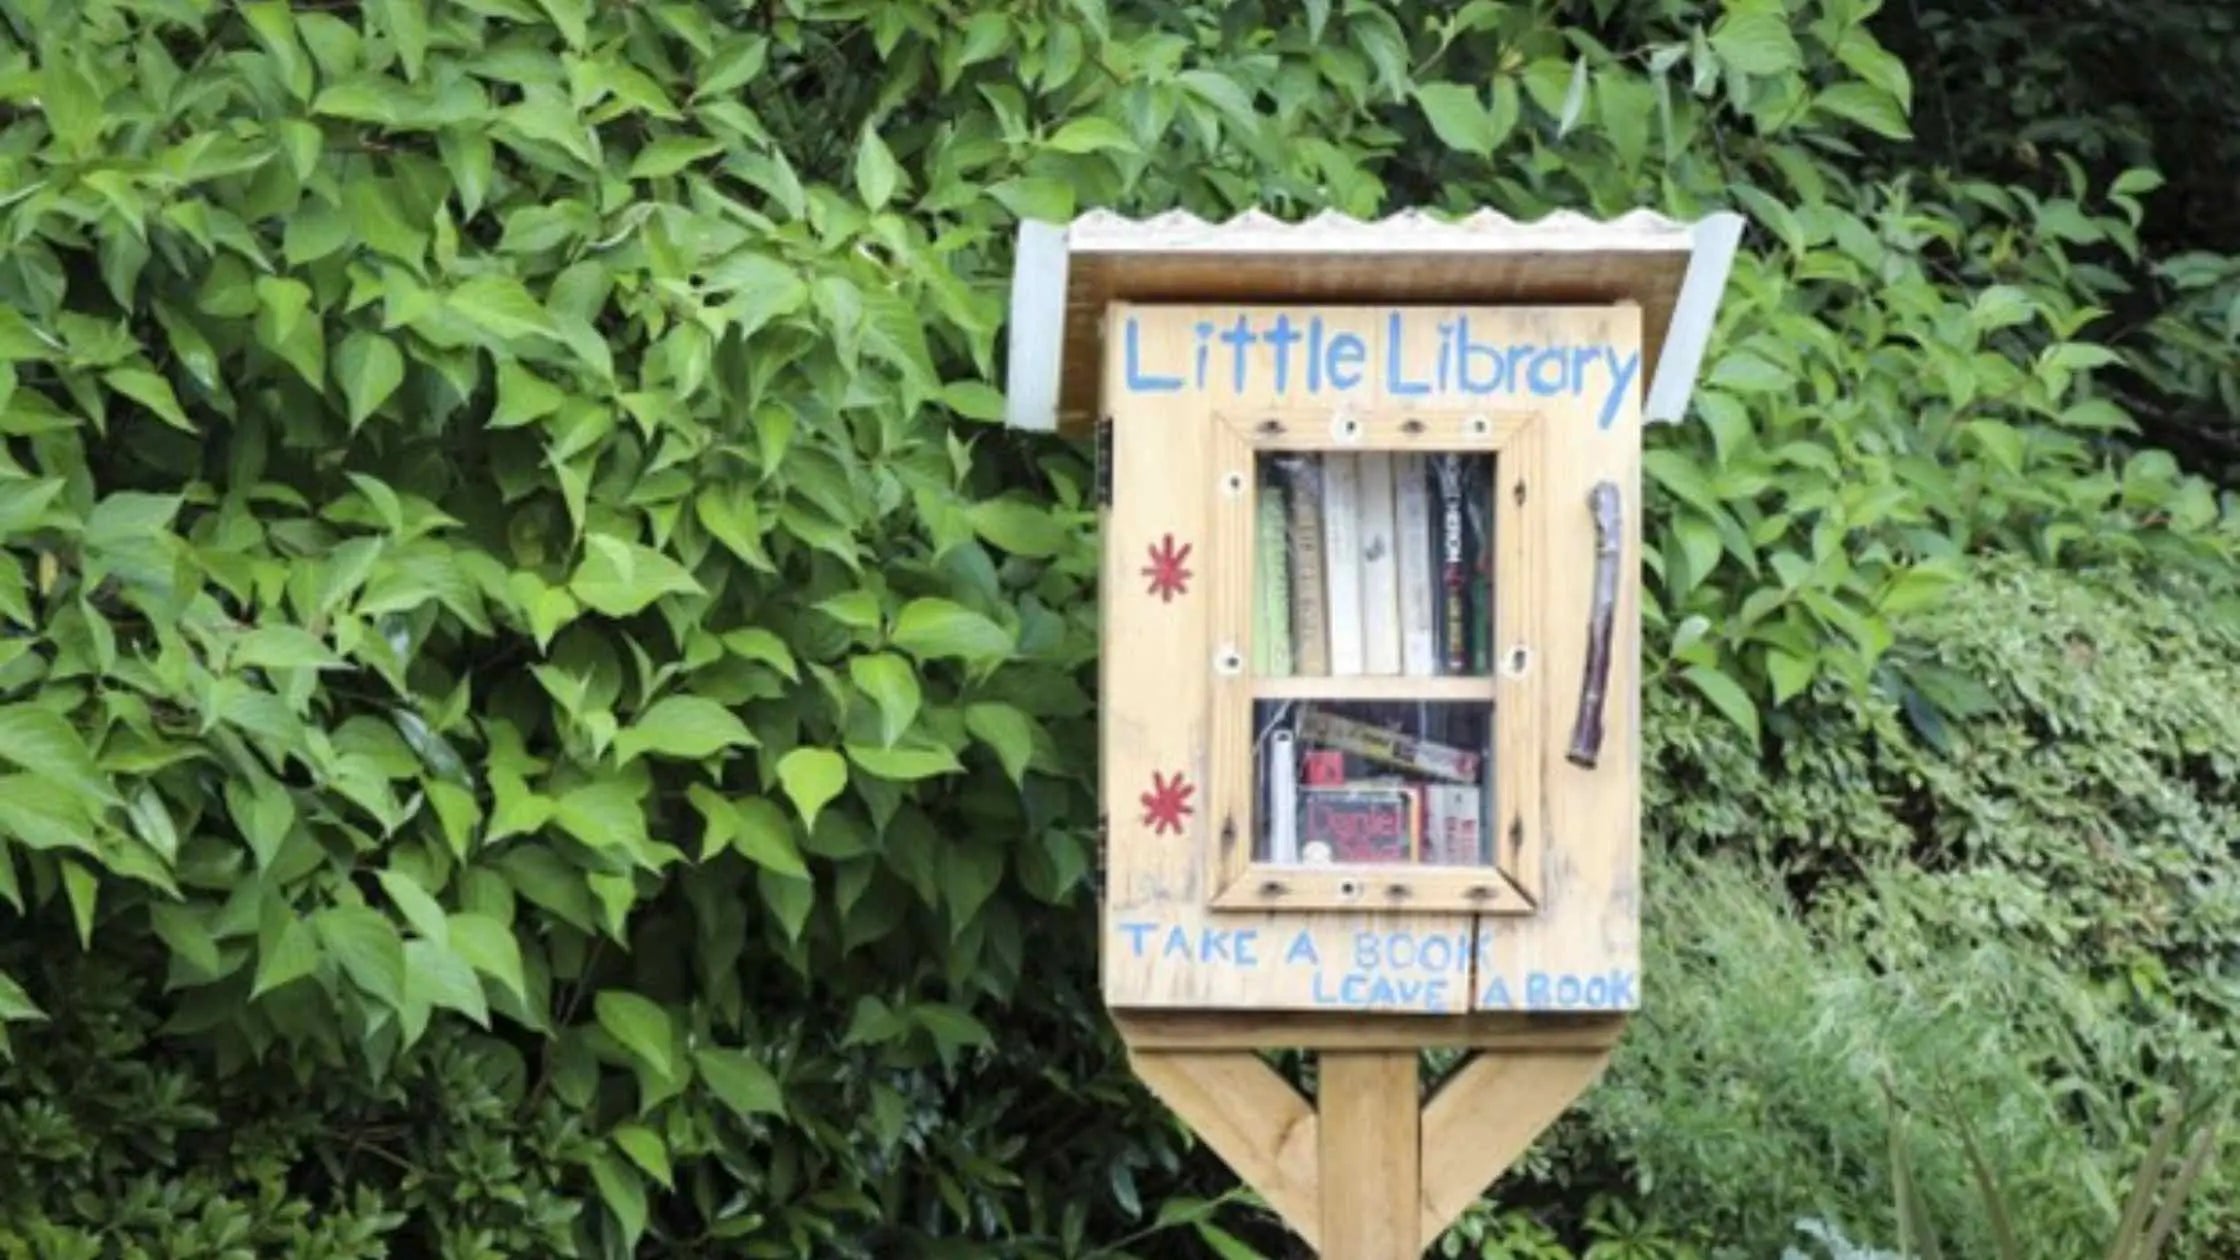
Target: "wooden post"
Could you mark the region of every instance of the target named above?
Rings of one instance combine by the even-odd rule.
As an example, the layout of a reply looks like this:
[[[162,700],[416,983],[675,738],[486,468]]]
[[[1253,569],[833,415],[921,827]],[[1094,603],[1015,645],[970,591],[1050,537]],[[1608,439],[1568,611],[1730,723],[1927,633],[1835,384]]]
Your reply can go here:
[[[1418,1260],[1423,1250],[1419,1230],[1422,1191],[1418,1059],[1415,1051],[1331,1051],[1320,1055],[1320,1124],[1321,1254],[1324,1260]]]

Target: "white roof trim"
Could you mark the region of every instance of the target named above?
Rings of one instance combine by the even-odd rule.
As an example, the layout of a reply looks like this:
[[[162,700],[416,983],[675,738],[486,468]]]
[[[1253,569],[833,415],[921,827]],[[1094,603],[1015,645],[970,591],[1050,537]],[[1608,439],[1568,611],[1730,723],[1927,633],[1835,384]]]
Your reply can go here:
[[[1644,405],[1644,423],[1678,422],[1685,417],[1688,401],[1710,338],[1744,224],[1742,217],[1729,211],[1706,217],[1693,227],[1694,247]]]

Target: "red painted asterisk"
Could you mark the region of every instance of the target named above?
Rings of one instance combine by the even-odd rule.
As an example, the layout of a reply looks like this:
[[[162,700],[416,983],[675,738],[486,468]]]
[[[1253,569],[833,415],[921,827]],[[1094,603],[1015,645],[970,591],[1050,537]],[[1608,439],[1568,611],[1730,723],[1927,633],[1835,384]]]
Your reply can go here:
[[[1143,823],[1151,828],[1154,834],[1166,832],[1180,833],[1184,827],[1184,819],[1194,811],[1188,802],[1195,789],[1185,779],[1181,772],[1177,772],[1170,778],[1154,771],[1151,790],[1141,793],[1140,800],[1144,810]]]
[[[1193,576],[1193,572],[1184,566],[1192,550],[1192,544],[1184,543],[1178,548],[1170,532],[1159,543],[1148,548],[1149,563],[1140,572],[1149,579],[1148,593],[1158,595],[1163,602],[1170,602],[1175,595],[1187,593],[1189,579]]]

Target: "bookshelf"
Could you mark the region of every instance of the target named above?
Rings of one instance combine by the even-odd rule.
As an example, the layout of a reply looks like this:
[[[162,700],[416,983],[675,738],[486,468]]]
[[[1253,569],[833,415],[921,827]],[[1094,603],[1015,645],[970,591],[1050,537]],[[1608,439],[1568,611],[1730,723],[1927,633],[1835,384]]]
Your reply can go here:
[[[1499,691],[1498,679],[1488,676],[1405,677],[1399,676],[1288,676],[1255,678],[1252,689],[1255,700],[1469,703],[1494,705]]]

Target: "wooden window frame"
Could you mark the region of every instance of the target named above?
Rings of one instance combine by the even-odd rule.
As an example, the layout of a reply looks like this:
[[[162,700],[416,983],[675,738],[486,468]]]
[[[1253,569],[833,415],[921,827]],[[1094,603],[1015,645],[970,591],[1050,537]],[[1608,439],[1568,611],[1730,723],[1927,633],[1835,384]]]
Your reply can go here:
[[[1541,714],[1547,711],[1546,674],[1538,662],[1547,586],[1544,570],[1546,513],[1531,491],[1543,478],[1546,423],[1542,413],[1463,411],[1447,407],[1434,409],[1215,411],[1213,433],[1211,628],[1214,656],[1209,702],[1210,817],[1222,820],[1207,860],[1208,905],[1225,911],[1378,911],[1523,915],[1535,910],[1541,898],[1543,757]],[[1491,675],[1464,677],[1347,676],[1258,678],[1253,671],[1252,600],[1259,456],[1276,451],[1325,454],[1390,453],[1493,455],[1496,473],[1490,493],[1495,557]],[[1473,701],[1491,704],[1495,815],[1486,821],[1495,861],[1475,868],[1348,864],[1308,867],[1255,862],[1258,810],[1253,723],[1254,701],[1273,699]]]

